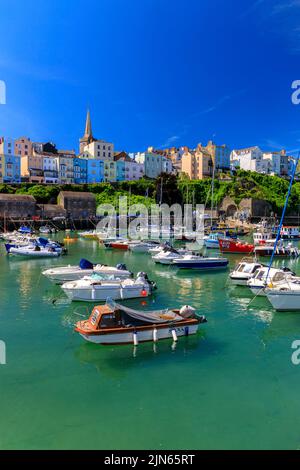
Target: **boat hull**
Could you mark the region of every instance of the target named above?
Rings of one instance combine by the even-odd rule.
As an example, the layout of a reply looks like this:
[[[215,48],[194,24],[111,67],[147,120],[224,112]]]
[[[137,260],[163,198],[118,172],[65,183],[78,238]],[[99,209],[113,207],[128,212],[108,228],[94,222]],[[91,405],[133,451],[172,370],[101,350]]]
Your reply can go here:
[[[200,262],[202,261],[193,262],[183,261],[179,261],[173,262],[174,266],[175,266],[181,269],[189,269],[206,270],[204,271],[212,270],[223,269],[227,267],[228,265],[228,260],[220,261],[215,261],[211,262],[207,261]]]
[[[80,335],[87,341],[98,344],[108,345],[119,344],[134,344],[134,333],[136,333],[137,341],[140,342],[146,342],[153,341],[154,332],[153,334],[154,326],[153,326],[142,329],[137,328],[134,330],[131,328],[119,333],[93,334],[88,335],[83,333],[79,331]],[[157,332],[157,340],[168,339],[173,338],[172,330],[176,330],[175,331],[177,337],[186,336],[196,334],[198,329],[199,323],[198,324],[177,326],[171,327],[170,325],[161,327],[156,326]]]
[[[95,288],[70,288],[62,287],[64,291],[68,298],[72,301],[101,302],[106,301],[108,297],[114,300],[120,300],[146,297],[150,294],[150,290],[145,288],[141,286],[137,286],[121,288],[118,286],[109,288],[100,286],[96,286]]]
[[[232,276],[232,278],[230,275],[231,282],[233,285],[242,286],[247,286],[247,282],[249,278],[241,278]]]
[[[253,253],[254,249],[254,245],[245,243],[239,242],[235,240],[231,240],[219,239],[219,245],[220,251],[223,253],[238,254],[249,254]]]
[[[266,294],[273,308],[278,311],[300,311],[300,292],[291,291],[273,291],[269,288]]]

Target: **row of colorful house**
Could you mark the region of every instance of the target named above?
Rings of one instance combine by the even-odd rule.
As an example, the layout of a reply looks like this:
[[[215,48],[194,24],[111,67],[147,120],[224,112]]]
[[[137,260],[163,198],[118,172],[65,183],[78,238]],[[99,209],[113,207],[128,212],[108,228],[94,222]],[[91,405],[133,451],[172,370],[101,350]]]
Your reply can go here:
[[[130,153],[115,151],[113,143],[94,138],[92,131],[90,114],[88,110],[84,135],[79,140],[79,151],[78,155],[74,150],[60,150],[51,142],[46,143],[32,142],[27,136],[16,139],[0,137],[0,183],[18,183],[25,181],[35,183],[58,184],[76,184],[138,180],[144,176],[154,179],[158,177],[162,172],[179,174],[183,173],[191,179],[201,179],[212,176],[216,172],[241,169],[282,176],[290,175],[292,158],[286,154],[285,150],[270,152],[264,152],[257,146],[231,151],[226,144],[218,145],[210,140],[206,145],[198,144],[195,150],[185,146],[180,148],[158,149],[149,146],[146,152]]]

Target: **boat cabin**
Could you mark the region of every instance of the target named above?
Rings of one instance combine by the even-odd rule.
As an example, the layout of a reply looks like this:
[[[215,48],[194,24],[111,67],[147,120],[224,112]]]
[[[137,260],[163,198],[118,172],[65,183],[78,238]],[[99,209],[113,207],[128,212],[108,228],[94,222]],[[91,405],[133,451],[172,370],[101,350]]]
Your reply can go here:
[[[124,325],[123,324],[120,312],[119,310],[114,311],[110,306],[106,305],[96,306],[94,307],[90,316],[88,319],[80,322],[78,322],[78,326],[83,329],[87,331],[96,331],[105,328],[113,328]]]
[[[290,226],[282,226],[281,231],[280,233],[283,238],[300,238],[300,234],[299,229],[298,227]]]

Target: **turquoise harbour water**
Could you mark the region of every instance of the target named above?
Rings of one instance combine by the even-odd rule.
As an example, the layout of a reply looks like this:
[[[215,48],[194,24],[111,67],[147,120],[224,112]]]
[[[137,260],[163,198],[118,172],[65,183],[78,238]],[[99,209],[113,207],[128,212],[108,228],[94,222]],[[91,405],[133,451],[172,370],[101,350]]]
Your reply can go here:
[[[257,449],[298,449],[300,445],[300,368],[291,363],[291,341],[300,338],[300,313],[274,313],[266,298],[258,298],[247,310],[247,303],[253,298],[247,288],[232,287],[228,281],[228,271],[208,274],[187,271],[178,273],[172,268],[154,265],[149,255],[105,250],[94,241],[80,240],[69,246],[69,255],[58,260],[24,260],[7,257],[1,244],[0,265],[0,339],[6,342],[7,364],[0,366],[0,449]],[[61,289],[40,275],[41,270],[52,265],[77,264],[81,257],[113,265],[124,261],[132,271],[146,271],[159,287],[152,298],[146,299],[146,309],[191,304],[208,317],[208,323],[201,325],[197,335],[180,339],[173,351],[171,339],[158,342],[155,352],[152,343],[139,344],[134,355],[133,346],[99,346],[87,343],[72,329],[74,323],[90,312],[91,304],[69,302],[61,294]],[[142,308],[140,300],[127,301],[126,305]],[[285,263],[299,273],[298,260]],[[229,261],[232,267],[240,257],[232,255]]]

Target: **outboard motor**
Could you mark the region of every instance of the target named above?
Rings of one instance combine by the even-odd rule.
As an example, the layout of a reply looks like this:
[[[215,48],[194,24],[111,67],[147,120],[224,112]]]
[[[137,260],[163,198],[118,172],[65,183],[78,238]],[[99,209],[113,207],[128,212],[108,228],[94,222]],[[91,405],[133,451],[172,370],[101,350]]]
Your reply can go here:
[[[191,318],[195,316],[195,312],[196,312],[195,308],[192,307],[188,305],[183,305],[185,306],[182,306],[179,312],[180,316],[184,318]]]
[[[120,263],[116,265],[116,268],[119,270],[127,270],[126,264],[122,263]]]

